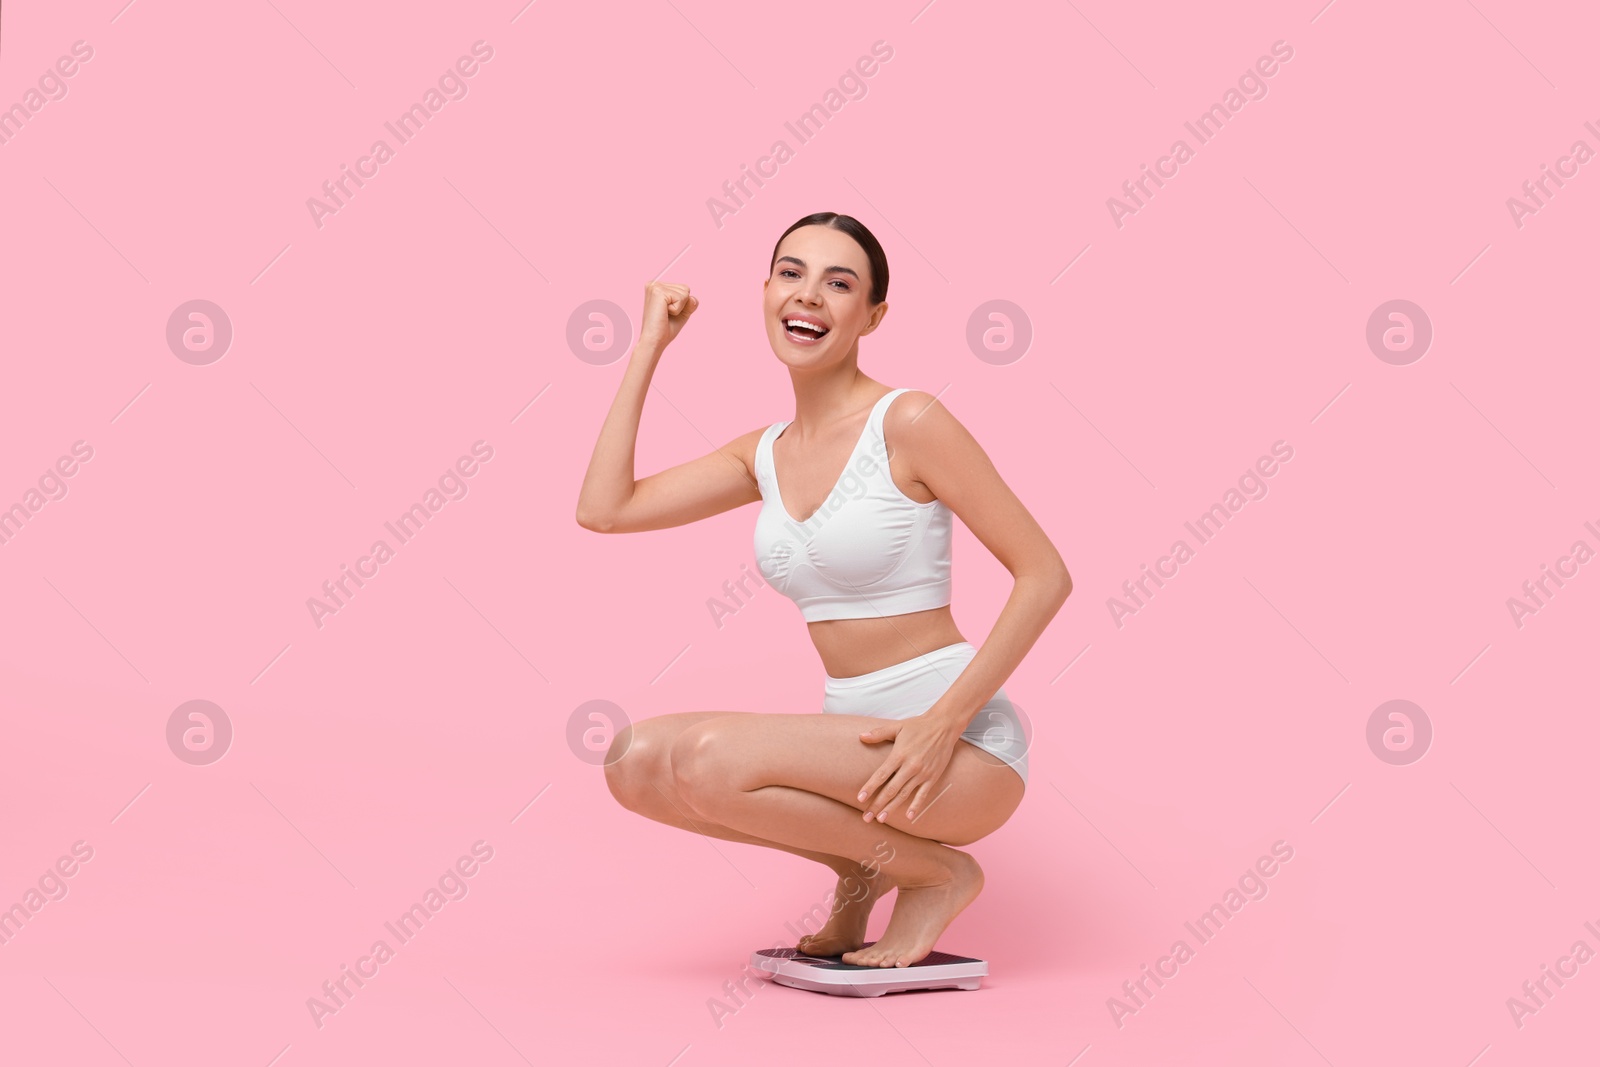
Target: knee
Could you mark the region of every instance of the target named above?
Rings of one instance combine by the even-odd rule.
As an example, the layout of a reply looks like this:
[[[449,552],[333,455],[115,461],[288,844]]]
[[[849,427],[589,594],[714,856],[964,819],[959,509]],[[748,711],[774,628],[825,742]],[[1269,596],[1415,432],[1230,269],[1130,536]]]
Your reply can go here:
[[[683,730],[672,744],[668,757],[671,776],[679,795],[692,804],[706,796],[710,790],[725,784],[729,771],[723,758],[726,753],[722,728],[713,720],[708,720]]]
[[[638,729],[631,723],[617,733],[607,751],[604,764],[604,772],[608,788],[615,799],[625,807],[632,809],[644,801],[655,770],[662,762],[661,746],[650,736],[650,731]]]

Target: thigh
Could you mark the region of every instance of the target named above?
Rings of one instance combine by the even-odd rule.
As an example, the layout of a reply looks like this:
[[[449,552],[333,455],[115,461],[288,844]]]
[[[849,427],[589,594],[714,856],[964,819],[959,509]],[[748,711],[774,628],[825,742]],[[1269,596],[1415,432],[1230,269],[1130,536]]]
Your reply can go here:
[[[895,742],[863,743],[858,734],[884,724],[881,717],[844,714],[750,714],[709,719],[685,727],[674,746],[673,765],[693,766],[696,776],[717,788],[753,790],[770,785],[787,785],[827,796],[862,812],[866,806],[856,795],[891,753]],[[993,755],[958,739],[946,769],[932,787],[915,820],[905,817],[906,799],[895,805],[884,824],[914,835],[954,845],[965,844],[987,835],[1006,821],[1021,801],[1024,786],[1016,773]]]

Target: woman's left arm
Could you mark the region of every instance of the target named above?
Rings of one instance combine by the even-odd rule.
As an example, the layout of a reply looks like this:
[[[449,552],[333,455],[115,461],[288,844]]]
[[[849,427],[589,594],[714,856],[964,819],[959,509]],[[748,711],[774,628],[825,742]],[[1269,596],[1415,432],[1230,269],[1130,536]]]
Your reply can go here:
[[[1013,590],[987,639],[947,691],[924,713],[863,734],[864,741],[896,739],[896,749],[863,788],[860,799],[877,792],[865,815],[881,822],[900,799],[909,800],[908,817],[921,811],[934,782],[941,777],[962,732],[1011,675],[1072,591],[1071,577],[1056,547],[1002,478],[972,434],[935,398],[922,391],[912,391],[907,402],[888,409],[885,434],[891,448],[890,459],[902,456],[902,471],[925,485],[952,510],[1014,577]]]

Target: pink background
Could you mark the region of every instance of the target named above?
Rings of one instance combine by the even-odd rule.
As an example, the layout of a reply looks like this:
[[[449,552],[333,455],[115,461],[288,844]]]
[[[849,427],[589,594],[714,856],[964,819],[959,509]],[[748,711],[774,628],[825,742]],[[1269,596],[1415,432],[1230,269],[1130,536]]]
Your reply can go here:
[[[1518,228],[1505,202],[1600,122],[1593,14],[1578,4],[1445,3],[1015,4],[755,5],[709,0],[617,5],[467,1],[422,14],[385,4],[96,2],[5,5],[0,105],[10,106],[81,39],[94,54],[0,151],[6,218],[0,267],[0,506],[18,504],[77,440],[94,453],[0,550],[5,759],[0,907],[16,902],[79,840],[94,854],[0,951],[6,1063],[187,1064],[814,1062],[819,1051],[887,1064],[1556,1064],[1594,1057],[1600,961],[1591,961],[1519,1029],[1505,1002],[1600,923],[1594,832],[1594,644],[1600,565],[1591,561],[1519,629],[1505,602],[1600,522],[1594,455],[1594,255],[1600,162],[1591,162]],[[941,396],[1062,549],[1077,590],[1005,687],[1034,723],[1031,793],[1011,823],[973,847],[989,886],[940,943],[992,966],[982,991],[852,1002],[767,986],[718,1027],[707,1002],[830,889],[832,874],[788,854],[695,837],[623,810],[565,738],[575,708],[608,699],[634,719],[693,708],[815,713],[824,676],[793,605],[765,587],[718,629],[706,603],[752,562],[753,506],[686,528],[606,538],[574,524],[578,484],[624,365],[568,346],[573,310],[609,299],[636,324],[647,280],[689,283],[702,307],[659,368],[640,434],[641,476],[793,415],[792,391],[761,330],[759,285],[781,230],[818,209],[856,214],[883,240],[893,269],[886,325],[861,345],[867,374]],[[1295,456],[1120,629],[1105,605],[1279,439]],[[305,606],[480,439],[494,451],[447,506],[320,629]],[[1280,839],[1295,853],[1226,927],[1119,1028],[1106,1005]],[[494,850],[454,899],[319,1028],[305,1006],[479,840]],[[958,523],[955,617],[980,645],[1009,593],[1008,575]],[[224,759],[201,767],[177,759],[165,736],[174,708],[196,698],[221,706],[235,733]],[[1367,747],[1368,716],[1391,698],[1419,704],[1435,732],[1424,759],[1392,766]],[[1401,298],[1425,309],[1433,345],[1408,366],[1380,361],[1364,339],[1374,309]],[[217,303],[235,331],[223,359],[194,366],[167,346],[168,317],[195,298]],[[967,345],[967,320],[988,300],[1011,300],[1032,322],[1032,347],[989,363]],[[406,145],[383,130],[480,39],[494,54]],[[1280,39],[1295,52],[1209,144],[1184,130]],[[809,144],[784,129],[882,39],[894,53]],[[1120,229],[1105,202],[1182,136],[1196,154]],[[396,154],[319,229],[305,202],[383,136]],[[782,137],[795,156],[719,227],[706,202]]]

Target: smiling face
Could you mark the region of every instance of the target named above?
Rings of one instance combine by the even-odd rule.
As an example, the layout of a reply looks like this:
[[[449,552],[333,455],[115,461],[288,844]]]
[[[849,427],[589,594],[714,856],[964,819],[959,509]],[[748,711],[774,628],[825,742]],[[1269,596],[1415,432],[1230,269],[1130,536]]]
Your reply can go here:
[[[790,232],[781,242],[770,278],[764,283],[763,309],[770,344],[780,360],[789,365],[815,365],[838,360],[854,351],[857,339],[875,329],[888,307],[887,303],[868,304],[872,279],[866,251],[845,232],[823,225],[807,225]],[[786,323],[807,322],[820,329]]]

